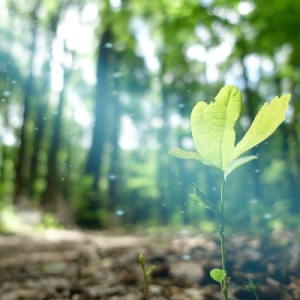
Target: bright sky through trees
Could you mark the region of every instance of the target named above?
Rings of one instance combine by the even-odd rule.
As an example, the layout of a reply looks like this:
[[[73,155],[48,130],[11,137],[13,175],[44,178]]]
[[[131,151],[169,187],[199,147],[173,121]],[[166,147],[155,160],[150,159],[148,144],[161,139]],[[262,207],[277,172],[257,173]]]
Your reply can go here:
[[[71,7],[67,10],[64,18],[60,24],[58,32],[58,36],[55,40],[53,46],[53,53],[51,85],[54,90],[58,92],[62,89],[63,85],[62,72],[62,65],[69,66],[72,62],[70,56],[66,55],[64,49],[64,42],[69,51],[75,51],[80,54],[80,58],[76,57],[76,66],[81,69],[83,79],[90,85],[92,90],[96,81],[95,72],[95,68],[93,59],[89,54],[95,51],[97,44],[94,29],[99,21],[97,11],[97,7],[95,3],[88,3],[80,13],[76,7]],[[231,33],[223,29],[222,42],[218,47],[206,49],[202,44],[195,44],[188,47],[185,53],[188,59],[206,63],[206,77],[209,82],[215,82],[219,76],[218,65],[226,60],[228,56],[232,51],[234,39]],[[160,67],[160,63],[156,53],[157,47],[151,37],[148,25],[140,17],[134,17],[131,23],[132,29],[138,41],[137,51],[138,55],[144,57],[146,65],[150,72],[158,72]],[[120,143],[122,148],[130,149],[138,147],[138,142],[134,140],[139,138],[133,124],[130,120],[130,116],[124,116],[122,120],[122,131]],[[76,100],[69,104],[72,105],[76,116],[75,120],[83,125],[91,124],[90,116],[85,107]],[[237,17],[237,13],[226,9],[219,8],[214,10],[215,13],[233,20]],[[245,15],[253,9],[253,5],[246,1],[244,1],[239,4],[238,10],[241,15]],[[204,27],[198,26],[196,31],[200,38],[210,40],[209,34]],[[112,9],[117,11],[120,7],[120,0],[111,0],[110,2]],[[251,78],[256,77],[256,64],[249,63]],[[234,83],[234,77],[227,73],[227,77],[226,83]],[[170,121],[172,123],[177,119],[172,117]]]

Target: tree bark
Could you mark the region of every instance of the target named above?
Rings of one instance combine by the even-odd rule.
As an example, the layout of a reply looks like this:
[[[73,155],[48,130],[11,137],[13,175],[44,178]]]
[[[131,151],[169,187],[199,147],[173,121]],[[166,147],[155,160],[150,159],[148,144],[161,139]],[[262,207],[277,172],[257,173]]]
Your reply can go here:
[[[108,76],[109,63],[112,52],[112,36],[110,28],[107,28],[104,32],[100,40],[98,53],[97,68],[97,80],[94,116],[94,122],[91,145],[87,159],[85,170],[85,174],[92,176],[93,180],[92,187],[93,191],[98,191],[98,187],[103,159],[104,148],[106,140],[106,122],[106,118],[108,103],[110,100],[110,90]]]
[[[119,82],[120,80],[117,75],[114,80],[114,92],[111,99],[110,112],[109,116],[112,121],[110,128],[110,143],[111,147],[110,156],[110,162],[108,172],[108,207],[109,211],[115,210],[118,204],[120,198],[119,191],[119,182],[121,175],[121,169],[119,155],[120,152],[118,143],[119,139],[120,121],[120,116],[121,112],[118,94],[120,87]],[[115,70],[115,74],[118,74],[118,70]]]
[[[46,181],[47,185],[42,198],[42,205],[45,210],[55,211],[57,203],[57,198],[59,194],[60,190],[60,182],[58,168],[58,154],[61,147],[62,138],[62,127],[63,111],[65,100],[65,94],[66,88],[70,73],[71,72],[64,67],[63,87],[59,95],[58,107],[53,122],[53,133],[50,146],[48,155],[47,170]]]
[[[37,13],[40,6],[41,0],[37,0],[31,15],[32,21],[32,31],[31,29],[32,41],[30,47],[29,72],[27,80],[25,84],[24,90],[23,107],[23,119],[20,136],[20,145],[18,153],[18,161],[16,167],[15,191],[15,195],[14,199],[17,204],[19,202],[20,196],[27,196],[27,185],[29,177],[30,161],[30,121],[31,101],[32,93],[34,88],[34,84],[33,69],[35,58],[36,53],[37,31],[38,26],[37,17]]]
[[[107,27],[102,36],[99,42],[98,56],[97,61],[97,79],[94,114],[94,122],[91,145],[88,155],[85,167],[85,174],[91,178],[92,182],[87,195],[85,195],[85,202],[84,206],[85,212],[84,216],[80,221],[81,225],[91,228],[99,228],[104,226],[102,218],[102,213],[105,208],[104,203],[106,199],[102,194],[100,197],[99,188],[99,182],[101,174],[103,170],[103,163],[105,147],[107,143],[108,117],[107,115],[111,92],[109,78],[109,71],[111,63],[111,58],[113,53],[112,49],[112,35],[110,27]]]
[[[49,46],[48,52],[49,59],[45,62],[43,72],[44,76],[40,94],[37,100],[37,108],[35,124],[35,128],[33,142],[33,148],[34,150],[32,154],[30,168],[30,181],[29,186],[30,192],[30,196],[33,197],[39,196],[37,193],[35,185],[37,180],[45,174],[40,174],[38,171],[39,164],[41,163],[39,157],[42,151],[47,151],[43,147],[43,143],[45,140],[45,134],[48,117],[48,102],[50,87],[49,83],[50,81],[50,64],[52,60],[52,46]],[[60,4],[57,12],[51,16],[50,21],[50,25],[49,40],[48,44],[52,45],[53,41],[57,34],[57,30],[60,18],[63,3]]]
[[[257,111],[257,107],[258,103],[254,100],[254,97],[251,90],[249,86],[249,81],[246,67],[244,61],[246,54],[247,53],[243,53],[241,59],[241,63],[243,71],[243,76],[245,87],[244,91],[246,108],[247,110],[247,114],[251,122],[253,121],[256,115]],[[253,160],[251,163],[252,168],[251,172],[254,186],[253,193],[253,198],[257,200],[263,199],[262,198],[262,192],[260,175],[259,164],[258,160]],[[257,155],[258,151],[258,146],[256,147],[251,149],[250,151],[250,155]]]
[[[299,214],[300,210],[300,152],[300,140],[299,135],[300,113],[300,106],[297,101],[294,105],[294,113],[293,118],[289,127],[290,131],[289,132],[291,140],[290,146],[291,160],[292,169],[291,170],[293,178],[293,194],[292,201],[289,208],[289,212],[293,215]],[[299,93],[297,93],[297,89],[295,85],[290,89],[294,99],[299,99]]]

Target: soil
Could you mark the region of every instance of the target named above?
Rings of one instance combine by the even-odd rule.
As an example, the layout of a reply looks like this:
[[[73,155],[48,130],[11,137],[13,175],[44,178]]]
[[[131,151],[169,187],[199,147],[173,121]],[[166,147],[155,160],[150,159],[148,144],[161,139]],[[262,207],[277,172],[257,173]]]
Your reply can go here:
[[[107,299],[143,300],[143,276],[138,261],[139,255],[144,251],[147,265],[156,265],[149,287],[151,300],[187,300],[222,299],[219,285],[210,278],[209,273],[212,268],[220,268],[220,256],[219,241],[209,239],[203,235],[192,235],[185,231],[178,234],[165,234],[144,236],[105,232],[59,231],[48,231],[40,233],[34,233],[0,236],[0,300],[28,300],[67,299],[78,300]],[[300,299],[300,229],[292,232],[274,232],[270,238],[261,238],[238,235],[227,238],[227,272],[231,275],[230,288],[230,299],[255,299],[254,294],[245,289],[246,278],[258,279],[260,284],[257,293],[260,300]]]

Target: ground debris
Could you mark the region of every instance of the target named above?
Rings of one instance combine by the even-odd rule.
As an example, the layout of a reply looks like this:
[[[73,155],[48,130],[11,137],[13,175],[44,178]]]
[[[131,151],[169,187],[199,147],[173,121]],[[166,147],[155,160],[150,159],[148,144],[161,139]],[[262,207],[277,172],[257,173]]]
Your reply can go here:
[[[143,277],[138,261],[138,257],[141,252],[145,253],[147,265],[154,264],[158,267],[150,280],[149,291],[151,300],[215,300],[222,299],[219,286],[213,282],[209,275],[209,270],[215,267],[220,267],[220,257],[218,240],[210,240],[203,235],[196,235],[192,236],[184,235],[166,236],[163,241],[154,237],[142,237],[135,235],[120,235],[113,233],[96,233],[67,231],[20,235],[0,236],[0,300],[61,300],[65,299],[78,300],[119,300],[143,300]],[[243,237],[234,236],[228,243],[228,273],[232,275],[230,293],[230,299],[254,299],[254,295],[243,289],[245,280],[255,274],[261,281],[258,293],[260,300],[273,300],[282,299],[287,300],[300,299],[300,255],[289,249],[299,249],[300,240],[298,231],[292,234],[291,243],[283,246],[274,239]]]

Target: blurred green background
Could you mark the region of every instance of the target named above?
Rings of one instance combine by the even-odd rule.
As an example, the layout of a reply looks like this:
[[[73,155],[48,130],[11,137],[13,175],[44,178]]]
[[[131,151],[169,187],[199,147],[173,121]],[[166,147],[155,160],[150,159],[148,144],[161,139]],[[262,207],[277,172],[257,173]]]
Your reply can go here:
[[[236,129],[239,140],[264,102],[284,93],[292,93],[292,101],[285,123],[267,140],[251,152],[260,158],[237,170],[229,179],[226,192],[226,230],[233,232],[261,233],[274,229],[291,229],[299,226],[300,200],[300,109],[299,104],[300,82],[300,1],[278,0],[271,3],[263,0],[242,1],[202,0],[52,0],[1,0],[0,6],[0,230],[23,229],[27,226],[77,226],[96,229],[120,227],[137,228],[168,226],[175,228],[189,226],[203,230],[212,230],[213,215],[187,198],[195,182],[217,202],[219,195],[219,178],[213,170],[194,161],[182,161],[167,154],[169,148],[175,146],[189,150],[193,149],[188,115],[199,100],[212,101],[223,84],[235,84],[243,93],[243,114]]]

